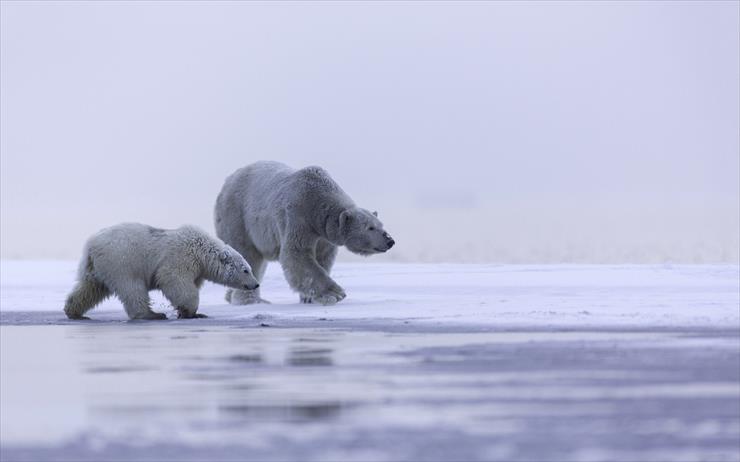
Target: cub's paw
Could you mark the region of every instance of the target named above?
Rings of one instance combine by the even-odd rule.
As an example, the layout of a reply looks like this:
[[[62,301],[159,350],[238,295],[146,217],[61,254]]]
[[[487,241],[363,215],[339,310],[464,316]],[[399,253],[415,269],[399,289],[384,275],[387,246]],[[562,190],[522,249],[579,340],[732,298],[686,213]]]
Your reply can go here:
[[[166,314],[150,311],[151,312],[142,313],[131,319],[135,320],[166,320],[167,318]]]
[[[208,318],[208,316],[202,313],[192,313],[186,310],[178,310],[178,319],[187,319],[204,318]]]
[[[92,319],[88,317],[83,315],[68,315],[68,318],[71,320],[90,320]]]

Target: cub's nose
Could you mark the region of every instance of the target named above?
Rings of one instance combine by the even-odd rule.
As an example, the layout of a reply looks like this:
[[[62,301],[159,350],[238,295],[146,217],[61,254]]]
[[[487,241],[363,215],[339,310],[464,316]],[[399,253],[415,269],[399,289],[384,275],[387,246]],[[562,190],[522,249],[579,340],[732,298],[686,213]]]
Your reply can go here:
[[[255,285],[250,287],[248,284],[244,284],[244,288],[250,290],[257,290],[255,289],[259,288],[259,284],[255,284]]]

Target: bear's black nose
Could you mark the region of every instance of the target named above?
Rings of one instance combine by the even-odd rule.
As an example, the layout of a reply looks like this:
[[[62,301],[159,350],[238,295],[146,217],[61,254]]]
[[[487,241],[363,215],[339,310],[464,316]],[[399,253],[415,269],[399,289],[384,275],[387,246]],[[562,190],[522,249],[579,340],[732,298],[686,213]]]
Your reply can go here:
[[[394,246],[395,242],[393,239],[390,239],[387,243],[387,245],[389,249]]]

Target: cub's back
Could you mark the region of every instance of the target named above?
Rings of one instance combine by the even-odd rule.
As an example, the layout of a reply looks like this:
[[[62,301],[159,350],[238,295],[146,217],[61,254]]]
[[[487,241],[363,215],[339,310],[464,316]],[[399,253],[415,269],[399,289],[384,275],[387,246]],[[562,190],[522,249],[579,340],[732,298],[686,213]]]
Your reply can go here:
[[[167,236],[168,231],[137,223],[124,223],[101,230],[89,239],[86,246],[86,251],[95,263],[95,267],[101,269],[105,267],[117,267],[126,268],[133,272],[149,271],[156,263],[157,258],[160,253],[157,243]]]

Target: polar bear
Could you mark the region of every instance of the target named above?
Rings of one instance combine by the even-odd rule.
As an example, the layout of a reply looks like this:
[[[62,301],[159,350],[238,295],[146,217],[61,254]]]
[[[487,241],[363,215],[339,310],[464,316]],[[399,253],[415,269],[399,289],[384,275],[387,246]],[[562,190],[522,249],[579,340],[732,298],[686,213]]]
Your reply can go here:
[[[178,318],[207,317],[197,313],[199,298],[199,288],[204,279],[234,288],[256,290],[259,284],[245,259],[235,250],[221,241],[192,226],[184,226],[170,231],[136,223],[124,223],[101,230],[87,241],[78,270],[78,283],[66,300],[64,310],[69,319],[88,319],[84,314],[113,293],[121,300],[130,319],[166,319],[166,314],[151,311],[148,291],[156,289],[161,290],[178,312]]]
[[[346,246],[351,252],[362,255],[369,255],[388,251],[395,242],[384,229],[376,214],[358,207],[323,168],[313,166],[295,170],[279,162],[261,161],[240,169],[228,177],[216,201],[214,217],[217,236],[240,252],[250,264],[258,281],[263,277],[267,261],[279,260],[287,280],[292,289],[298,292],[302,303],[334,304],[346,297],[345,291],[329,276],[339,246]],[[233,304],[246,304],[264,302],[257,290],[234,289],[227,292],[226,299]]]

